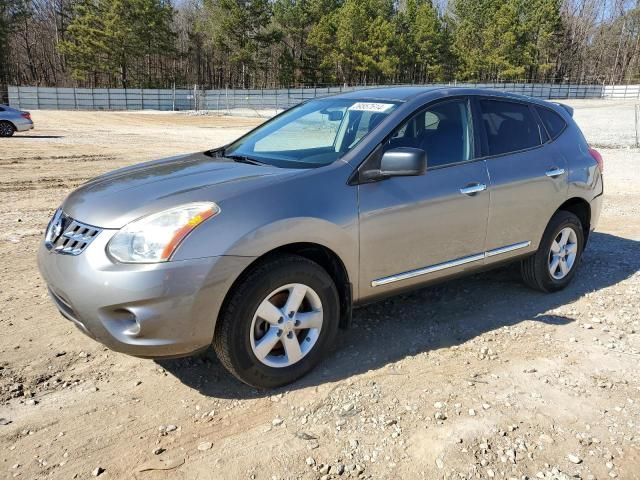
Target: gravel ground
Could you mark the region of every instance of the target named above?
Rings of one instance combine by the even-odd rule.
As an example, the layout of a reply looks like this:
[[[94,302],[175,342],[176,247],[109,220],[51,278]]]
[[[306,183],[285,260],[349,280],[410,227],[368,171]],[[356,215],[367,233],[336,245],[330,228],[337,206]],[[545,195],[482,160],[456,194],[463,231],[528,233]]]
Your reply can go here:
[[[405,478],[486,479],[639,479],[640,471],[640,151],[634,148],[633,102],[570,101],[589,140],[601,150],[605,160],[605,204],[598,230],[592,237],[575,282],[563,292],[547,296],[527,289],[519,282],[517,268],[509,267],[400,296],[356,311],[354,328],[344,333],[334,351],[312,374],[286,389],[267,392],[247,388],[228,376],[213,356],[158,362],[136,359],[109,351],[79,333],[53,309],[35,265],[35,251],[49,216],[70,190],[93,175],[127,164],[223,144],[260,120],[197,115],[33,111],[36,131],[0,141],[0,331],[0,478],[16,478],[256,479]]]
[[[589,100],[569,100],[560,102],[575,107],[574,116],[591,144],[597,148],[607,147],[611,148],[622,147],[630,147],[636,145],[635,116],[635,104],[640,102],[640,98],[637,102],[626,100],[609,100],[605,101]]]

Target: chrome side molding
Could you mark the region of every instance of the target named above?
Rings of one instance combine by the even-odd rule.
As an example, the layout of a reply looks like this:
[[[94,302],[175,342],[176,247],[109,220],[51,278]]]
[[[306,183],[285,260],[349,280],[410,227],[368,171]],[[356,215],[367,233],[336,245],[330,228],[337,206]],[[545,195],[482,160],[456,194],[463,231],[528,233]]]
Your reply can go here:
[[[531,244],[530,240],[494,249],[481,253],[468,256],[442,263],[385,277],[372,281],[370,286],[375,287],[385,285],[409,279],[447,269],[478,261],[490,257],[507,253],[516,250],[529,247]]]
[[[489,257],[506,253],[516,250],[529,247],[531,245],[531,241],[526,241],[498,248],[485,252],[485,257]]]
[[[472,262],[484,259],[484,254],[478,254],[470,256],[464,257],[451,261],[419,269],[398,274],[372,281],[371,284],[374,287],[388,284],[424,275],[446,269]]]

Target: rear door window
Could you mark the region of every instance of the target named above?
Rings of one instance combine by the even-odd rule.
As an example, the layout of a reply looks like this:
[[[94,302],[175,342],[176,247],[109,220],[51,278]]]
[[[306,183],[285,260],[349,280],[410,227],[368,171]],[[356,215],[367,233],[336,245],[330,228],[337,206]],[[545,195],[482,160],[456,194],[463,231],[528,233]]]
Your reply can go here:
[[[489,99],[480,99],[481,116],[488,141],[489,155],[499,155],[528,149],[541,145],[541,134],[539,125],[528,105],[523,103]]]
[[[564,130],[567,125],[564,119],[558,114],[550,109],[543,107],[535,106],[536,109],[546,129],[552,140],[555,140]]]

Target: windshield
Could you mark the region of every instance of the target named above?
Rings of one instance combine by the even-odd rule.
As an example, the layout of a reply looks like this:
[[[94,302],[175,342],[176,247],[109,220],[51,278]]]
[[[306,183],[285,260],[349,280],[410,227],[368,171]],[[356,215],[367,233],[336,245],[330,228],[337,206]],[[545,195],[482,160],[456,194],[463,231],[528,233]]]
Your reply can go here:
[[[263,163],[280,167],[309,168],[327,165],[339,159],[352,149],[388,115],[398,106],[397,102],[385,101],[369,101],[345,99],[326,99],[307,102],[288,111],[232,144],[225,150],[224,156],[251,162]]]

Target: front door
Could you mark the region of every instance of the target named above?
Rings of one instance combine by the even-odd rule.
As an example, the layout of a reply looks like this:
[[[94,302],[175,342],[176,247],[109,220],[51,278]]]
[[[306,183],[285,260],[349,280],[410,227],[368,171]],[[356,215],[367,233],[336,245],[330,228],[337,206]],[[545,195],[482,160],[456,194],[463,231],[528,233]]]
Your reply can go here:
[[[484,263],[485,240],[489,208],[488,175],[484,160],[475,160],[474,135],[468,98],[439,102],[418,113],[398,128],[384,145],[385,150],[401,147],[423,148],[427,154],[427,172],[421,176],[392,178],[359,186],[360,256],[360,297],[364,299],[470,268]]]

